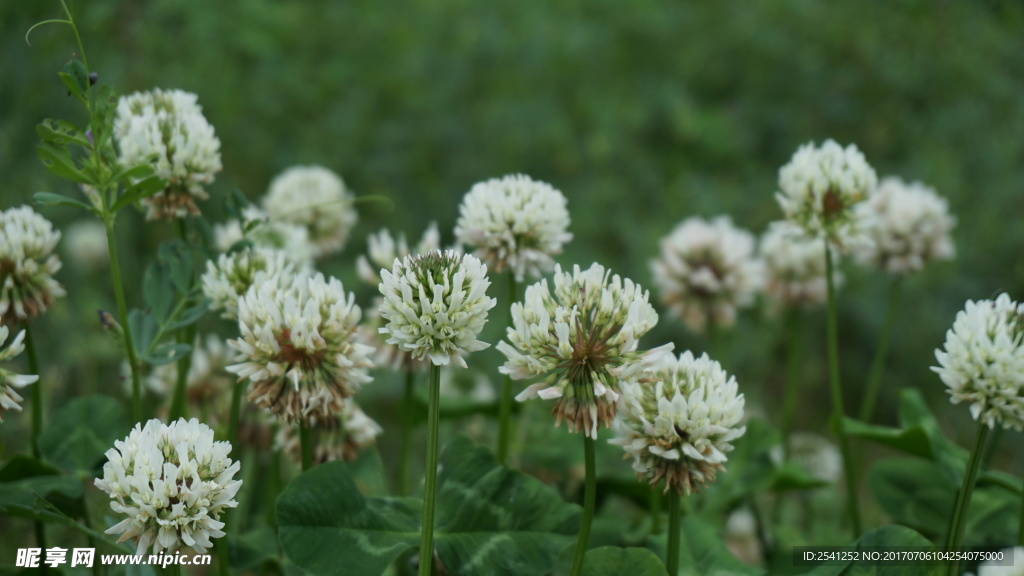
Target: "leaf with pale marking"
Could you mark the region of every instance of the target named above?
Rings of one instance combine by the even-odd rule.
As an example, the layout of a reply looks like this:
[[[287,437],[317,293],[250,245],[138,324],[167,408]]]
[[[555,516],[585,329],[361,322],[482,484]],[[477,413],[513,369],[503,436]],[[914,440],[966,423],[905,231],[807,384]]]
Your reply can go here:
[[[461,437],[450,442],[440,460],[434,538],[436,555],[450,576],[464,576],[480,574],[519,576],[547,574],[555,564],[561,551],[573,542],[579,527],[580,507],[564,502],[554,490],[528,475],[497,465],[488,451]],[[402,553],[419,545],[422,500],[410,498],[366,498],[359,492],[344,462],[330,462],[303,474],[287,486],[278,501],[279,538],[286,555],[300,567],[314,574],[334,574],[342,564],[353,574],[380,574]]]
[[[631,576],[666,576],[665,567],[653,552],[644,548],[621,548],[609,546],[588,550],[584,557],[582,572],[583,576],[621,576],[627,574]]]

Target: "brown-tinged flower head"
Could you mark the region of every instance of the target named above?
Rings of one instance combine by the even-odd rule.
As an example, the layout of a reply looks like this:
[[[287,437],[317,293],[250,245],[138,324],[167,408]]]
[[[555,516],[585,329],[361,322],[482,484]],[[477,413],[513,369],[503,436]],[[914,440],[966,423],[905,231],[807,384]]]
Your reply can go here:
[[[290,423],[306,418],[315,421],[328,421],[342,409],[344,400],[353,395],[361,385],[372,380],[366,371],[373,366],[368,356],[373,350],[355,340],[355,333],[362,313],[351,293],[346,293],[340,281],[318,274],[312,277],[299,276],[289,286],[275,281],[253,286],[238,302],[239,339],[227,341],[231,347],[240,353],[240,362],[226,368],[241,379],[248,378],[250,382],[248,398],[261,408]]]
[[[241,220],[233,219],[221,224],[215,225],[213,230],[215,243],[218,250],[225,253],[230,252],[237,243],[246,240],[256,247],[275,249],[284,252],[288,261],[296,270],[305,271],[312,269],[315,251],[309,237],[309,231],[303,226],[271,217],[257,207],[250,205],[242,210]]]
[[[216,260],[209,260],[205,271],[201,278],[203,293],[211,302],[210,310],[223,310],[221,317],[232,320],[237,319],[239,299],[244,296],[250,287],[271,282],[279,282],[286,286],[291,284],[297,275],[305,274],[305,270],[300,271],[288,261],[288,255],[282,250],[264,247],[255,246],[220,255]]]
[[[352,399],[347,399],[340,414],[330,420],[310,423],[310,428],[313,438],[313,461],[316,465],[335,460],[353,461],[364,450],[375,444],[377,438],[383,431],[377,422],[364,413]],[[300,439],[295,426],[285,426],[279,428],[275,442],[275,448],[292,455],[296,460],[300,460],[301,452]]]
[[[771,223],[761,238],[759,251],[765,265],[765,279],[763,291],[775,308],[794,306],[811,306],[824,303],[827,298],[826,268],[821,241],[807,236],[796,224],[783,220]],[[833,281],[835,286],[840,286],[844,279],[837,266],[833,268]]]
[[[665,304],[693,331],[702,332],[710,326],[729,327],[735,323],[737,309],[749,306],[763,282],[763,264],[755,255],[755,239],[748,231],[735,227],[729,217],[721,216],[709,221],[698,217],[687,218],[661,241],[661,251],[659,257],[651,262],[654,281]]]
[[[203,115],[195,94],[177,90],[154,90],[122,96],[118,102],[113,131],[119,153],[119,163],[126,168],[149,163],[154,169],[156,175],[166,181],[166,189],[140,201],[146,207],[148,220],[182,218],[190,214],[200,214],[194,199],[205,200],[208,196],[203,186],[212,182],[215,174],[221,170],[220,142],[211,126]]]
[[[508,342],[500,342],[497,349],[508,358],[499,371],[516,380],[542,378],[540,382],[531,385],[516,397],[519,402],[534,397],[557,399],[553,412],[557,425],[564,419],[570,432],[582,431],[595,439],[599,427],[609,428],[615,415],[620,380],[643,370],[647,364],[674,347],[671,343],[646,352],[637,352],[638,340],[657,323],[658,316],[648,301],[650,294],[632,281],[612,274],[595,262],[587,271],[574,266],[572,273],[564,272],[555,264],[554,292],[550,292],[546,278],[526,288],[524,302],[513,303],[511,309],[513,324],[507,331]]]
[[[495,299],[487,297],[486,289],[490,284],[486,274],[486,266],[477,258],[450,250],[445,251],[433,250],[394,261],[392,270],[382,270],[379,290],[384,299],[380,307],[380,314],[387,324],[378,330],[387,337],[387,342],[410,354],[415,359],[428,359],[435,365],[447,365],[451,362],[463,368],[467,367],[464,355],[487,348],[489,344],[476,339],[487,320],[487,313],[496,303]]]
[[[664,492],[672,488],[685,496],[714,481],[727,460],[726,454],[733,449],[731,442],[744,434],[746,426],[740,426],[745,402],[743,395],[739,394],[736,380],[705,354],[697,359],[688,351],[676,358],[666,355],[649,371],[623,381],[621,410],[614,426],[619,436],[610,442],[622,446],[626,452],[625,458],[633,458],[633,467],[639,479],[646,479],[653,485],[664,480]]]
[[[50,307],[55,299],[66,295],[63,287],[53,278],[61,268],[61,262],[54,250],[62,234],[53,228],[52,224],[29,207],[23,206],[0,212],[0,322],[7,324],[25,321],[40,315]]]

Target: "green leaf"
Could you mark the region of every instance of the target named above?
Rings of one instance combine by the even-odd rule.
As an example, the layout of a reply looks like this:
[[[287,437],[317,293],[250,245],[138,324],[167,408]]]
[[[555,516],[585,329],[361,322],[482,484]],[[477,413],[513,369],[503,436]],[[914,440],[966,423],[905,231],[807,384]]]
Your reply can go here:
[[[448,444],[440,461],[435,539],[436,555],[450,575],[541,575],[551,570],[560,552],[573,542],[579,525],[579,507],[563,502],[555,491],[534,478],[498,465],[488,451],[460,436]],[[332,462],[308,471],[289,484],[278,499],[279,540],[287,556],[300,567],[315,574],[335,574],[342,564],[353,574],[381,574],[401,553],[419,546],[422,501],[415,498],[366,498],[358,491],[345,463]]]
[[[69,152],[66,148],[49,143],[44,142],[37,146],[37,153],[40,159],[47,168],[56,175],[62,178],[75,182],[90,184],[92,183],[91,178],[80,169],[72,159]]]
[[[124,180],[128,185],[151,176],[155,173],[153,167],[148,163],[143,163],[130,167],[121,169],[120,171],[114,173],[110,178],[111,181],[116,182]],[[156,159],[156,153],[148,157],[151,161]]]
[[[56,475],[60,474],[60,470],[49,463],[24,454],[14,454],[8,462],[0,471],[0,483],[7,483],[31,477],[40,476]]]
[[[158,250],[158,258],[167,265],[170,272],[170,278],[178,292],[187,293],[191,285],[194,271],[191,249],[187,244],[179,239],[162,243]]]
[[[121,403],[107,396],[86,396],[73,399],[63,406],[53,417],[50,424],[40,437],[40,449],[46,460],[69,472],[77,472],[91,476],[103,461],[105,452],[113,447],[115,441],[123,438],[128,434],[130,426]]]
[[[143,179],[129,186],[121,196],[117,200],[111,208],[112,212],[117,212],[124,208],[137,202],[142,199],[153,195],[165,189],[166,185],[166,181],[154,175]]]
[[[959,483],[950,481],[935,462],[924,460],[901,458],[879,460],[868,473],[868,487],[881,506],[894,521],[919,531],[932,538],[943,536],[948,524]]]
[[[83,103],[87,102],[85,96],[89,88],[89,81],[88,74],[84,65],[80,60],[74,59],[68,61],[58,75],[71,94]]]
[[[152,316],[139,309],[134,309],[129,312],[128,321],[131,332],[132,340],[136,350],[141,352],[147,350],[152,342],[158,329],[158,325]]]
[[[96,209],[92,206],[82,201],[57,194],[44,192],[38,192],[33,195],[34,202],[42,206],[58,205],[68,207],[81,208],[95,213]]]
[[[945,573],[945,566],[880,566],[869,560],[860,560],[839,565],[821,565],[804,574],[804,576],[939,576]],[[863,533],[855,545],[858,550],[867,547],[897,546],[902,547],[923,547],[934,548],[929,540],[917,532],[904,526],[888,525]]]
[[[90,127],[93,133],[96,149],[105,147],[112,134],[113,126],[113,119],[118,101],[118,93],[111,85],[107,84],[100,87],[97,95],[93,98],[94,108],[93,118]]]
[[[689,576],[708,576],[721,575],[750,576],[764,574],[764,570],[747,565],[735,557],[726,547],[716,529],[708,525],[698,517],[688,516],[681,519],[680,542],[680,559],[679,574]],[[649,539],[645,547],[653,550],[660,558],[665,559],[667,548],[667,535],[663,534]]]
[[[37,133],[43,141],[53,144],[59,147],[65,147],[69,144],[76,144],[85,148],[89,148],[92,144],[79,128],[72,123],[64,120],[44,119],[36,128]]]
[[[147,268],[143,281],[143,296],[152,317],[159,325],[167,320],[174,303],[175,294],[169,269],[163,262],[154,262]]]
[[[587,576],[666,576],[665,568],[657,556],[650,550],[643,548],[621,548],[608,546],[589,550],[585,553],[582,569],[582,573]]]
[[[279,548],[275,531],[272,527],[261,527],[235,538],[229,532],[227,536],[229,543],[229,563],[232,569],[236,571],[248,570],[257,566],[266,560],[276,558],[279,553]]]
[[[776,467],[772,474],[770,489],[774,491],[779,491],[810,490],[824,487],[829,485],[830,483],[819,478],[813,476],[804,468],[793,462],[786,462]]]
[[[190,354],[192,349],[191,345],[184,343],[165,343],[167,344],[158,345],[152,353],[143,357],[143,361],[151,365],[159,365],[168,364],[177,360]]]
[[[172,331],[193,324],[201,319],[207,312],[210,306],[210,301],[204,298],[192,306],[186,309],[179,315],[177,320],[168,324],[165,330]]]

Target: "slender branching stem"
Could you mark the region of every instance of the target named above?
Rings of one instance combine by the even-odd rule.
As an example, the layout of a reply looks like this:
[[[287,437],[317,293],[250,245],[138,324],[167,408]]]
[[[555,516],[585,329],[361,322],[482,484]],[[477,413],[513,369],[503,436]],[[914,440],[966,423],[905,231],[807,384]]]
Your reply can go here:
[[[856,477],[848,438],[845,431],[843,402],[838,353],[838,328],[836,298],[833,274],[833,261],[832,252],[826,239],[824,244],[825,248],[828,313],[827,325],[828,357],[831,393],[833,406],[833,416],[838,434],[844,467],[848,509],[854,541],[860,536],[861,524],[856,485]]]
[[[585,462],[584,510],[579,534],[575,550],[570,576],[580,576],[592,526],[596,505],[596,469],[595,440],[586,434],[583,434]]]
[[[423,517],[421,531],[421,543],[419,553],[419,563],[418,572],[419,576],[430,576],[433,565],[433,536],[436,496],[438,449],[440,381],[440,366],[431,363],[428,406],[428,435],[427,458],[425,472],[423,504]]]
[[[901,276],[895,276],[890,283],[887,310],[882,330],[870,369],[864,397],[860,412],[860,420],[870,423],[873,417],[884,371],[890,336],[898,308],[901,292]]]

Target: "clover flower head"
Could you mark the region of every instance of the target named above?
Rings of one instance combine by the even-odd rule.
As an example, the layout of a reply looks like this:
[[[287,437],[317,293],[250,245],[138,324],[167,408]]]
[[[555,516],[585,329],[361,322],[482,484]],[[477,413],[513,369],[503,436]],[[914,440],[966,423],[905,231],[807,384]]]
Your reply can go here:
[[[856,252],[856,257],[863,263],[876,265],[890,274],[906,275],[921,270],[925,264],[931,261],[952,259],[956,252],[950,233],[956,221],[948,212],[948,203],[931,188],[919,182],[907,183],[898,178],[889,177],[883,179],[878,187],[868,200],[858,205],[856,209],[866,212],[864,218],[872,224],[867,228],[872,241]]]
[[[415,359],[429,359],[433,365],[447,365],[451,362],[460,367],[467,368],[463,355],[487,348],[489,344],[476,339],[486,322],[488,311],[495,306],[496,300],[485,295],[489,284],[486,266],[476,257],[451,250],[433,250],[425,253],[410,255],[400,261],[396,259],[391,270],[382,270],[379,290],[383,298],[379,311],[386,324],[378,330],[387,337],[387,342],[410,354]]]
[[[52,224],[29,207],[23,206],[0,212],[0,323],[22,322],[40,315],[50,307],[54,300],[65,295],[64,288],[53,278],[63,265],[54,250],[62,234],[53,228]]]
[[[230,359],[228,350],[223,339],[214,334],[209,334],[204,338],[196,337],[191,352],[189,370],[186,377],[186,399],[190,407],[195,410],[202,409],[204,414],[212,414],[208,422],[214,426],[220,423],[216,418],[217,414],[226,413],[229,407],[233,379],[226,369]],[[158,395],[169,397],[173,392],[177,383],[178,367],[177,361],[156,366],[146,379],[147,387]]]
[[[64,234],[65,241],[63,247],[71,261],[85,270],[94,270],[107,265],[108,259],[108,248],[105,229],[102,223],[95,219],[78,221],[70,225]]]
[[[367,239],[368,255],[360,255],[357,260],[357,269],[361,279],[371,285],[379,285],[381,280],[379,271],[392,265],[395,260],[402,260],[411,254],[419,254],[440,249],[440,236],[436,223],[431,222],[417,245],[410,249],[403,233],[393,237],[387,229],[382,229],[376,234],[369,235]]]
[[[379,424],[363,412],[354,400],[350,399],[345,402],[341,413],[335,418],[322,422],[311,423],[311,431],[314,443],[313,462],[317,465],[336,460],[353,461],[363,451],[376,443],[376,439],[383,431]],[[297,461],[301,456],[301,442],[295,426],[280,427],[275,441],[276,448],[292,455]]]
[[[564,272],[556,263],[553,280],[554,292],[550,290],[546,279],[527,287],[522,302],[513,303],[511,309],[513,325],[507,329],[507,340],[498,344],[498,350],[506,356],[506,363],[498,370],[516,380],[542,378],[540,382],[530,385],[516,397],[519,402],[531,398],[557,399],[553,412],[557,426],[564,419],[570,432],[582,431],[595,439],[599,427],[609,428],[615,415],[620,381],[642,370],[659,356],[673,349],[670,344],[645,352],[637,352],[638,340],[657,323],[658,316],[649,302],[649,293],[631,280],[613,274],[595,262],[585,271],[574,265],[572,273]]]
[[[936,358],[940,366],[932,368],[947,387],[952,404],[969,403],[971,416],[991,428],[998,424],[1018,431],[1024,429],[1024,304],[1013,301],[1004,292],[994,300],[967,301],[964,309],[958,313],[951,328],[947,332],[943,350],[936,350]]]
[[[763,290],[776,307],[819,305],[827,300],[826,265],[820,240],[810,237],[797,225],[788,221],[775,221],[770,224],[759,243],[759,253],[765,265],[765,278]],[[842,285],[843,277],[837,267],[833,267],[833,281],[836,286]],[[831,245],[828,249],[836,251]]]
[[[288,262],[287,254],[282,250],[264,247],[252,247],[220,255],[216,261],[211,260],[207,262],[207,268],[202,277],[202,287],[204,295],[211,300],[211,310],[223,310],[222,317],[229,319],[237,319],[238,311],[238,300],[245,295],[250,287],[270,282],[276,282],[289,285],[299,273],[293,265]]]
[[[110,495],[112,511],[128,516],[107,530],[106,534],[121,534],[119,541],[137,539],[136,555],[142,555],[152,545],[154,553],[169,552],[190,548],[199,554],[205,553],[212,545],[211,539],[225,536],[220,518],[226,510],[238,506],[234,498],[243,481],[233,479],[241,464],[228,457],[232,447],[228,441],[214,441],[213,429],[195,419],[180,419],[167,425],[153,418],[143,426],[139,423],[124,440],[116,441],[114,447],[106,452],[108,461],[103,468],[103,477],[95,479],[95,486]]]
[[[154,89],[121,97],[117,106],[113,132],[119,151],[119,163],[126,168],[149,163],[154,169],[156,175],[166,181],[165,189],[140,201],[147,209],[147,219],[152,220],[160,218],[172,219],[200,213],[194,199],[204,200],[208,197],[203,187],[214,180],[214,175],[222,169],[219,140],[212,127],[203,115],[195,94],[177,90]]]
[[[19,375],[0,366],[0,423],[3,423],[3,413],[8,410],[21,411],[20,403],[23,399],[15,389],[24,387],[38,381],[39,375]],[[0,350],[0,362],[5,362],[10,360],[23,352],[26,332],[22,330],[17,334],[12,342],[5,348]],[[7,326],[0,325],[0,348],[6,342],[9,335],[9,330]]]
[[[273,219],[260,209],[251,205],[242,210],[242,220],[232,219],[226,223],[214,225],[214,236],[216,247],[222,252],[229,252],[240,241],[248,239],[254,246],[277,249],[283,251],[297,270],[308,270],[312,268],[315,250],[309,238],[309,231],[303,226],[278,219]]]
[[[554,264],[553,257],[561,252],[564,244],[573,238],[567,230],[570,220],[565,196],[549,184],[534,180],[524,175],[511,175],[500,179],[493,179],[475,184],[463,199],[455,231],[457,239],[460,243],[477,248],[475,254],[495,272],[502,272],[506,267],[511,270],[517,281],[522,281],[526,274],[536,277],[551,270]]]
[[[698,358],[688,351],[676,358],[666,355],[651,370],[624,381],[622,388],[622,406],[615,426],[618,436],[610,442],[624,447],[626,458],[633,458],[633,468],[639,479],[645,478],[653,485],[664,480],[666,492],[672,488],[684,495],[699,491],[700,487],[715,481],[718,470],[723,470],[733,441],[743,435],[746,429],[741,423],[745,402],[734,377],[727,374],[718,362],[712,360],[705,354]]]
[[[351,194],[340,177],[332,171],[320,166],[313,165],[291,167],[278,175],[273,179],[263,200],[263,208],[273,218],[305,227],[313,244],[315,257],[321,257],[341,251],[347,241],[349,232],[358,220],[358,215],[353,205]]]
[[[763,280],[763,263],[754,255],[755,240],[752,234],[733,225],[729,217],[722,216],[709,221],[698,217],[687,218],[661,241],[661,253],[651,264],[655,284],[659,289],[663,301],[692,331],[703,332],[710,325],[728,327],[735,323],[737,309],[750,305]]]
[[[374,350],[356,341],[355,334],[362,313],[351,293],[346,293],[339,280],[318,275],[296,277],[291,284],[270,282],[254,285],[238,302],[239,339],[228,341],[229,346],[238,352],[240,362],[227,367],[228,371],[250,381],[248,399],[280,419],[292,423],[304,418],[318,422],[330,420],[342,409],[344,400],[353,395],[361,385],[372,380],[367,372],[372,363],[368,356]]]
[[[776,198],[788,219],[798,224],[812,237],[824,238],[842,250],[855,249],[869,241],[865,229],[870,224],[859,217],[864,213],[853,209],[857,204],[867,199],[877,185],[877,175],[856,146],[850,143],[845,149],[831,139],[818,147],[813,142],[800,147],[789,162],[779,170],[779,189]]]

